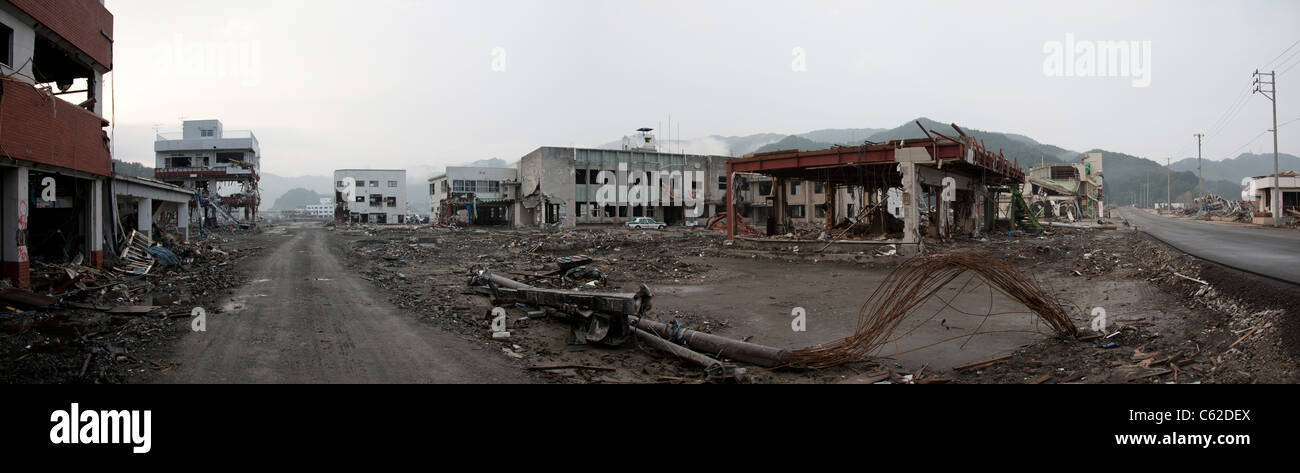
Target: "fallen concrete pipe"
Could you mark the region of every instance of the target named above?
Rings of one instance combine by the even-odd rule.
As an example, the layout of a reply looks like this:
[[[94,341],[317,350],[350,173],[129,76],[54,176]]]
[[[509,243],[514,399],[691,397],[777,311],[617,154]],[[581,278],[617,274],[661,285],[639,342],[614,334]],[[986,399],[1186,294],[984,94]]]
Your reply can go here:
[[[661,338],[680,342],[682,346],[721,358],[728,358],[767,368],[781,366],[788,362],[788,352],[785,350],[732,339],[683,328],[675,330],[663,323],[632,316],[628,318],[634,327],[650,332]]]
[[[720,361],[694,351],[682,346],[670,342],[645,330],[633,327],[634,334],[643,341],[655,348],[705,368],[709,368],[723,365]]]

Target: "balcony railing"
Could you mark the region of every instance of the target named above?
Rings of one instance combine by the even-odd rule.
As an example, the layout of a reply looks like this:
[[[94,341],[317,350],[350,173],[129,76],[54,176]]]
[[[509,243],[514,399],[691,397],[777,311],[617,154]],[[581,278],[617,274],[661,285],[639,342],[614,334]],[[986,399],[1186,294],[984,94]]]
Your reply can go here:
[[[256,140],[255,136],[251,130],[224,130],[222,136],[218,137],[215,136],[207,137],[188,138],[191,139],[252,139]],[[181,131],[172,131],[168,132],[157,132],[155,141],[173,141],[186,139]]]

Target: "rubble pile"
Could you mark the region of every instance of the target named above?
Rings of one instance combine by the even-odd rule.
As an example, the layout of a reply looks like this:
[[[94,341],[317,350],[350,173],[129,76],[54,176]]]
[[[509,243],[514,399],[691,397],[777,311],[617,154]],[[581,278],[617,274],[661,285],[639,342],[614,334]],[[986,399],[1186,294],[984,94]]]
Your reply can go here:
[[[0,300],[5,309],[0,318],[0,382],[81,383],[117,383],[148,370],[165,371],[172,367],[152,360],[148,354],[161,347],[162,339],[188,330],[194,307],[210,306],[216,299],[241,283],[240,260],[257,253],[263,247],[239,245],[228,238],[211,235],[201,242],[179,243],[170,237],[152,245],[149,252],[172,256],[153,261],[148,272],[138,274],[86,266],[77,261],[61,264],[35,261],[31,265],[31,290],[6,287]],[[115,266],[111,253],[105,267]]]
[[[1251,222],[1254,215],[1257,210],[1255,202],[1227,200],[1215,194],[1208,194],[1195,199],[1195,205],[1189,207],[1182,210],[1182,215],[1191,216],[1203,220],[1217,219],[1222,220],[1244,222]]]

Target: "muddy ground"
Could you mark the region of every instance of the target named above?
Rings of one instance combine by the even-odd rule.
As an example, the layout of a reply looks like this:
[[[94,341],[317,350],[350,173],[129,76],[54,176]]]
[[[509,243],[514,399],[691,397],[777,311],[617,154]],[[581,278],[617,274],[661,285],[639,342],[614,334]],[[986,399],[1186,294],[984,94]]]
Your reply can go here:
[[[1227,268],[1204,264],[1134,231],[1055,229],[1049,235],[1000,235],[927,245],[928,251],[976,251],[1016,263],[1064,302],[1082,334],[1079,339],[1058,338],[1022,306],[976,281],[960,278],[939,294],[957,310],[929,300],[899,327],[910,333],[872,360],[824,370],[769,370],[748,366],[752,381],[782,383],[870,382],[886,380],[960,383],[1296,382],[1294,321],[1281,310],[1299,306],[1296,288],[1280,283],[1268,286]],[[649,317],[666,322],[674,320],[692,329],[792,350],[852,335],[862,303],[903,257],[858,255],[849,262],[829,262],[807,251],[744,252],[725,245],[719,233],[684,229],[648,231],[604,227],[556,231],[438,227],[415,229],[337,229],[336,251],[349,255],[349,263],[388,295],[391,302],[425,322],[467,335],[489,339],[490,300],[467,291],[468,276],[481,268],[518,278],[557,269],[556,258],[585,254],[606,277],[583,290],[631,293],[645,283],[656,293]],[[554,382],[690,382],[702,379],[701,371],[634,342],[618,347],[571,344],[567,323],[542,317],[533,307],[507,307],[511,339],[498,341],[506,355],[532,367],[575,365],[592,367],[545,371]],[[1109,324],[1104,334],[1090,332],[1095,307],[1105,310]],[[807,314],[806,332],[791,330],[792,311],[798,306]],[[1003,357],[999,362],[973,369],[953,369]]]

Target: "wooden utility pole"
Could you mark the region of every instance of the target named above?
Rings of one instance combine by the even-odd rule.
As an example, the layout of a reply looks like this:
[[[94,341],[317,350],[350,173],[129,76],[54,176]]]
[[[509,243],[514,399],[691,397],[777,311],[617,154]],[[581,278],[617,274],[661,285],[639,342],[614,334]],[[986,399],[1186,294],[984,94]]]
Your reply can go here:
[[[1167,206],[1168,210],[1172,211],[1171,186],[1171,158],[1167,158]]]

